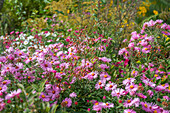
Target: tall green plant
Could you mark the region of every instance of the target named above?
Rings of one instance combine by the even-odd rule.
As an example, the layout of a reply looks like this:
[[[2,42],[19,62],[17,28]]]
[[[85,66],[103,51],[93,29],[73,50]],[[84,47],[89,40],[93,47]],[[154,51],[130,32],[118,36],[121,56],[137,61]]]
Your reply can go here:
[[[8,33],[12,30],[17,29],[21,29],[21,25],[23,21],[27,20],[29,17],[33,18],[37,16],[41,16],[43,14],[43,10],[46,5],[47,4],[52,0],[5,0],[3,7],[0,13],[0,17],[1,19],[0,24],[1,22],[1,28],[0,28],[2,32],[0,33],[3,34]]]

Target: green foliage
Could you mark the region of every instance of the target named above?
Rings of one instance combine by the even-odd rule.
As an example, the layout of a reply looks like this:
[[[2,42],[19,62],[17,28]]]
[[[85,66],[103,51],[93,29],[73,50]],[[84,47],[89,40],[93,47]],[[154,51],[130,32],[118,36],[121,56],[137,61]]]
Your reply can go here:
[[[26,20],[31,17],[32,18],[39,16],[41,16],[44,12],[44,7],[52,0],[5,0],[2,10],[1,9],[0,15],[1,21],[0,19],[1,27],[1,34],[9,33],[11,31],[15,29],[21,29],[21,26],[22,22]]]

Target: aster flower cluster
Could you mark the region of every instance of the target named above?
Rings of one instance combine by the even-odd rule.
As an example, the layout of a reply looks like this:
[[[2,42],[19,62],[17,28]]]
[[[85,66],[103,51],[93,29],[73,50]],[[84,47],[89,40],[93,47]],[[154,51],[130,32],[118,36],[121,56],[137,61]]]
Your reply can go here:
[[[41,33],[31,31],[32,35],[26,38],[31,42],[31,40],[40,43],[41,47],[36,47],[36,44],[24,42],[27,46],[25,50],[21,47],[15,46],[12,42],[7,44],[8,46],[0,57],[0,111],[6,110],[9,111],[6,106],[10,106],[14,110],[19,109],[26,110],[31,109],[33,113],[36,109],[42,112],[47,112],[42,109],[56,109],[62,112],[63,110],[74,111],[80,108],[86,111],[105,112],[113,111],[114,112],[134,113],[139,112],[164,113],[169,113],[168,106],[170,100],[169,96],[170,90],[170,86],[167,81],[169,78],[168,66],[166,53],[168,40],[164,35],[169,36],[170,27],[166,24],[162,24],[162,20],[152,21],[150,21],[145,23],[142,29],[141,33],[133,32],[130,40],[126,39],[123,41],[128,46],[118,50],[119,58],[116,59],[112,59],[104,53],[109,50],[108,46],[110,45],[112,40],[110,37],[106,38],[101,34],[93,33],[96,37],[86,34],[85,29],[79,29],[75,30],[71,29],[67,30],[68,34],[74,34],[63,38],[62,34],[56,33],[56,35],[48,31],[44,31]],[[151,29],[156,29],[161,36],[165,39],[160,43],[157,38],[147,31]],[[26,35],[17,32],[14,37],[18,40],[19,37],[26,37]],[[51,38],[48,41],[44,42],[44,38]],[[57,37],[57,41],[53,40],[52,37]],[[8,41],[8,38],[3,39]],[[15,33],[12,31],[11,35]],[[164,48],[161,47],[165,44]],[[159,54],[162,54],[161,58]]]

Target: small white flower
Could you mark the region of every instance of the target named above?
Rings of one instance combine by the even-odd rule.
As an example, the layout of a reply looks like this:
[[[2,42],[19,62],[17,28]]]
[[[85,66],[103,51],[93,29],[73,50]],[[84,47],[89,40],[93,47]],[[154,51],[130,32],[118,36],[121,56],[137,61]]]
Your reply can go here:
[[[56,37],[57,35],[53,33],[52,32],[52,36]]]
[[[30,42],[27,40],[26,40],[24,41],[24,45],[26,45]]]
[[[40,45],[40,49],[43,49],[45,47],[41,46]]]
[[[60,37],[59,39],[58,37],[56,41],[59,41]]]
[[[46,35],[45,33],[45,37],[48,37],[50,35],[49,31]]]
[[[66,52],[68,51],[64,51],[64,54],[68,53]]]
[[[26,49],[22,49],[22,51],[26,51]]]
[[[39,47],[36,45],[33,46],[37,49]]]
[[[30,40],[34,38],[33,36],[30,36],[26,38],[29,40]]]

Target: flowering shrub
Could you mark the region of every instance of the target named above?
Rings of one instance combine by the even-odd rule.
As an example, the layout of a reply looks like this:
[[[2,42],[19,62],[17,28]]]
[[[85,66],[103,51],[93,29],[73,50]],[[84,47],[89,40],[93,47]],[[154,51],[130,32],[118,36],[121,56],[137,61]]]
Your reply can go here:
[[[140,32],[135,31],[131,33],[131,37],[123,40],[124,48],[119,47],[113,49],[118,49],[118,55],[113,58],[111,54],[107,54],[110,50],[114,40],[106,35],[95,31],[88,33],[89,29],[87,27],[70,29],[65,22],[56,20],[54,15],[52,19],[48,18],[44,20],[48,23],[46,29],[34,28],[27,33],[11,31],[10,35],[1,36],[1,40],[3,43],[3,47],[0,58],[0,111],[5,112],[54,112],[116,112],[133,113],[140,112],[163,113],[170,113],[169,104],[170,100],[169,95],[170,91],[170,87],[168,82],[170,78],[169,74],[169,60],[170,26],[161,20],[145,22]],[[62,29],[56,29],[62,27]]]

